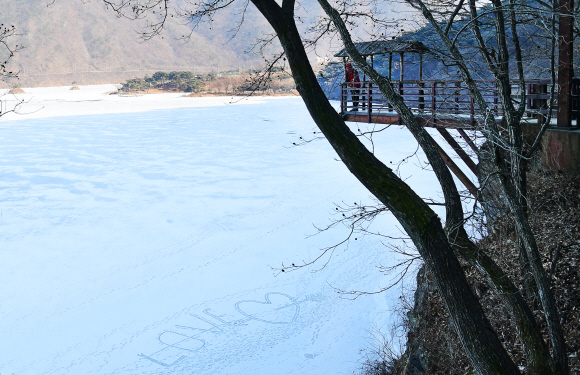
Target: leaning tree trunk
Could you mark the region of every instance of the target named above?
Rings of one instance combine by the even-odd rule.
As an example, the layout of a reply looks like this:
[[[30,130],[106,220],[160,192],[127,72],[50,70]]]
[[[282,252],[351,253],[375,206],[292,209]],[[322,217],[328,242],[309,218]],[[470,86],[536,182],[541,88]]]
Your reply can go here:
[[[338,13],[324,0],[318,0],[335,25],[340,34],[347,52],[355,64],[373,81],[399,114],[404,123],[424,151],[441,185],[445,199],[446,217],[445,233],[455,251],[471,263],[484,275],[490,280],[511,313],[512,318],[523,344],[530,374],[553,374],[553,361],[532,313],[517,289],[497,264],[490,258],[477,249],[475,245],[468,237],[464,229],[463,212],[458,191],[449,171],[438,152],[434,141],[422,126],[418,124],[417,119],[394,89],[392,84],[387,78],[380,75],[374,68],[370,66],[360,54],[350,39],[350,35]],[[502,192],[502,187],[496,178],[491,178],[489,186],[493,186],[496,192]],[[504,212],[508,212],[509,208],[500,200],[492,202],[500,204]],[[485,165],[494,168],[493,160],[491,157]]]
[[[522,240],[525,250],[544,311],[554,354],[555,371],[559,374],[567,374],[568,371],[565,342],[553,293],[551,292],[546,273],[543,267],[535,239],[528,222],[527,216],[520,203],[509,168],[505,166],[503,158],[497,156],[494,160],[497,168],[497,174],[500,178],[502,189],[506,197],[506,201],[514,217],[517,232]],[[488,138],[494,145],[496,157],[500,152],[499,145],[502,141],[495,119],[471,75],[456,45],[452,43],[448,36],[444,35],[437,22],[421,0],[406,0],[418,6],[429,23],[433,26],[455,61],[467,87],[485,120],[485,131]],[[505,96],[509,96],[507,86],[501,79],[499,86],[504,93],[501,98],[508,108],[514,108]],[[475,35],[481,49],[486,48],[474,22]],[[517,132],[512,121],[518,116],[513,116],[507,120],[511,132]],[[473,19],[477,17],[475,10],[475,0],[469,0]],[[511,133],[512,137],[522,135]],[[516,138],[511,138],[513,143]]]
[[[415,244],[426,265],[435,278],[439,290],[449,312],[452,321],[471,361],[478,372],[485,375],[510,374],[519,374],[519,370],[507,353],[484,315],[482,308],[467,282],[462,268],[454,254],[438,217],[408,186],[370,152],[364,146],[350,130],[328,101],[318,83],[310,65],[292,15],[284,3],[281,9],[274,0],[251,0],[274,28],[285,51],[298,89],[312,117],[344,163],[363,185],[393,213]]]

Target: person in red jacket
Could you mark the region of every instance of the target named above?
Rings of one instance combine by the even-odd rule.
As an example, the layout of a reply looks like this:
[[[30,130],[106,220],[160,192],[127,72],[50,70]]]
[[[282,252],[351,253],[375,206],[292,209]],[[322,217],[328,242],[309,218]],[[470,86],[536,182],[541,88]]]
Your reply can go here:
[[[346,63],[346,79],[348,86],[349,90],[350,88],[353,105],[353,110],[357,111],[358,109],[360,89],[361,85],[358,71],[353,67],[351,63]]]

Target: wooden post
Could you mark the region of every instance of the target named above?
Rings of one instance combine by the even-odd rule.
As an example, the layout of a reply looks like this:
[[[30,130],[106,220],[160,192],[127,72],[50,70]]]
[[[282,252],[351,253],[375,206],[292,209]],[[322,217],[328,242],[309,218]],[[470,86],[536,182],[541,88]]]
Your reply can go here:
[[[422,81],[423,79],[423,53],[419,53],[420,60],[419,64],[419,80]]]
[[[404,53],[401,52],[400,55],[400,73],[399,88],[400,94],[403,98],[404,101],[403,78],[404,80]],[[401,124],[400,117],[399,118],[399,124]]]
[[[388,73],[389,81],[392,81],[392,69],[393,55],[391,51],[389,54],[389,66]],[[389,111],[392,111],[392,106],[390,102],[389,101],[388,106]]]
[[[362,85],[364,88],[364,82],[366,82],[366,74],[363,70],[363,81],[362,79],[363,85]],[[367,59],[366,56],[363,56],[363,58],[365,59],[365,63]]]
[[[371,121],[371,90],[372,84],[369,80],[368,86],[367,105],[367,123],[370,123]]]
[[[365,109],[366,107],[366,98],[364,94],[365,92],[366,74],[363,70],[363,79],[360,91],[362,95],[361,100],[362,98],[361,102],[362,108]],[[364,57],[366,63],[367,57],[368,56],[362,56]],[[367,89],[368,91],[368,88]]]
[[[580,81],[574,77],[571,84],[572,85],[571,92],[572,97],[571,102],[571,113],[572,111],[571,118],[572,120],[576,120],[576,128],[580,127],[580,120],[579,116],[580,104],[579,96],[580,92]],[[545,108],[548,109],[547,103]],[[547,84],[546,86],[546,92],[547,90]],[[546,99],[546,103],[548,102]]]
[[[536,94],[541,95],[537,100],[537,106],[538,110],[537,121],[538,124],[543,124],[545,119],[543,111],[547,110],[548,99],[544,98],[548,93],[547,84],[539,83],[536,86]],[[570,113],[572,110],[572,102],[570,102]],[[572,94],[571,90],[569,94]]]
[[[460,81],[455,83],[456,90],[455,93],[454,102],[455,100],[455,113],[460,113],[460,103],[461,87],[461,83]]]
[[[476,199],[478,196],[478,192],[476,187],[471,181],[463,172],[444,151],[437,143],[435,143],[438,150],[445,163],[448,167],[456,176],[463,184]]]
[[[403,88],[404,67],[404,53],[400,53],[400,69],[399,88],[399,92],[402,97],[404,95]]]
[[[368,113],[367,118],[367,122],[369,123],[371,122],[372,102],[372,82],[369,81],[368,90],[368,105],[367,109]],[[372,54],[370,57],[371,63],[371,67],[375,68],[374,67],[374,57]]]
[[[493,93],[494,97],[494,110],[496,114],[498,114],[500,113],[499,106],[499,100],[497,83],[495,81],[494,83],[494,89]],[[503,108],[502,109],[503,111]],[[503,113],[502,114],[503,116]]]
[[[435,125],[435,121],[436,101],[436,81],[433,81],[432,87],[431,98],[431,118],[433,123],[433,127]]]
[[[345,113],[347,110],[348,85],[347,80],[348,82],[347,72],[346,61],[346,57],[343,57],[343,63],[345,79],[344,78],[344,83],[341,87],[341,113]]]
[[[424,83],[422,82],[423,78],[423,53],[419,53],[420,60],[419,71],[419,81],[420,81],[418,85],[420,89],[419,90],[419,97],[418,99],[419,103],[418,108],[421,113],[424,109],[425,105],[424,104],[424,92],[423,87],[424,89]]]
[[[392,60],[393,55],[391,51],[389,54],[389,70],[388,68],[389,76],[388,74],[389,80],[392,80]]]
[[[341,102],[341,109],[340,113],[342,114],[345,113],[345,87],[345,83],[341,83],[340,86],[340,90],[341,94],[340,98]]]
[[[477,147],[465,132],[463,129],[457,129],[459,133],[472,149],[476,154],[479,152],[478,148]]]
[[[473,126],[475,125],[474,114],[475,114],[474,109],[474,101],[472,96],[470,94],[470,120],[471,126]]]
[[[574,0],[560,0],[559,5],[559,28],[558,41],[559,45],[558,82],[559,89],[558,100],[558,108],[557,127],[571,127],[571,83],[573,75],[573,35],[574,19],[573,14],[574,4]]]
[[[533,109],[533,102],[531,97],[532,91],[532,84],[528,83],[526,86],[527,102],[527,108],[530,110]],[[532,112],[530,111],[528,111],[526,114],[527,117],[532,117]]]
[[[453,137],[446,129],[437,127],[437,129],[442,136],[453,149],[474,174],[476,174],[476,165],[473,161],[461,147]]]
[[[404,53],[400,53],[400,81],[402,82],[404,78]]]

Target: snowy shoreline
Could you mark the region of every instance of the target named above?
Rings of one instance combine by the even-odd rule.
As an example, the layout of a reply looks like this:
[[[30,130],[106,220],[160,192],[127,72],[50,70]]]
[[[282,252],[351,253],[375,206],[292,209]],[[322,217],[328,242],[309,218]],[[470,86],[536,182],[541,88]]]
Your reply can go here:
[[[41,375],[73,373],[107,375],[252,374],[257,367],[264,374],[321,374],[348,374],[358,367],[359,350],[367,345],[368,332],[388,324],[398,291],[351,301],[340,298],[332,287],[348,290],[373,290],[384,281],[376,267],[394,262],[377,238],[360,238],[334,253],[333,259],[322,271],[315,267],[279,275],[270,267],[316,258],[322,248],[340,242],[347,233],[343,228],[306,238],[314,232],[313,225],[324,226],[331,220],[335,203],[367,200],[368,193],[341,163],[335,162],[336,153],[326,141],[295,148],[291,146],[302,135],[312,134],[315,125],[300,98],[252,98],[230,105],[222,98],[186,98],[173,94],[156,94],[138,97],[104,95],[110,87],[99,85],[71,92],[69,87],[27,90],[29,110],[38,105],[42,110],[0,123],[2,142],[0,149],[0,280],[0,331],[0,372]],[[415,143],[404,129],[392,128],[387,137],[379,135],[389,143],[379,151],[388,161],[415,151]],[[428,173],[418,168],[407,181],[428,197],[433,184]],[[388,235],[400,235],[393,219],[387,216],[376,222]]]
[[[333,221],[337,204],[372,202],[369,193],[341,162],[328,142],[312,142],[298,148],[291,145],[317,128],[300,97],[252,97],[231,103],[223,97],[187,98],[180,94],[152,94],[135,97],[106,95],[115,85],[97,85],[70,91],[70,87],[24,89],[26,115],[7,114],[0,119],[2,142],[0,149],[0,268],[0,330],[0,372],[28,374],[169,375],[251,374],[259,367],[262,374],[338,374],[351,374],[358,366],[361,348],[368,347],[373,332],[389,329],[400,292],[396,287],[383,294],[362,297],[353,301],[339,297],[334,289],[373,291],[390,281],[376,268],[396,263],[393,253],[385,250],[381,237],[362,236],[331,253],[331,262],[283,274],[274,269],[282,264],[312,260],[320,254],[320,249],[342,242],[350,230],[341,226],[312,237],[316,229]],[[395,125],[373,138],[378,158],[407,165],[398,172],[421,197],[440,199],[435,176],[420,164],[426,159],[407,130]],[[394,217],[388,213],[372,222],[385,236],[400,237],[401,232]],[[389,245],[403,244],[391,239]]]
[[[167,93],[130,96],[108,95],[112,91],[116,91],[118,86],[113,84],[97,85],[79,86],[81,90],[70,90],[71,86],[28,88],[23,88],[25,94],[8,94],[8,90],[1,90],[3,94],[0,99],[4,104],[5,108],[9,110],[20,101],[24,102],[18,107],[18,113],[8,113],[0,117],[0,122],[63,116],[143,112],[148,111],[168,109],[203,107],[210,107],[245,104],[261,104],[268,100],[300,99],[296,96],[254,96],[250,97],[228,96],[190,97],[183,93]]]

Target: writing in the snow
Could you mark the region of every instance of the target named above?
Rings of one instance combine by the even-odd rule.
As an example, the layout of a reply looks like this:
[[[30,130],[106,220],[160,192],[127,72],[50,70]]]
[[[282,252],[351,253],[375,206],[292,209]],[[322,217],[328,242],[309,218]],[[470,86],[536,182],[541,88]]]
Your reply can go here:
[[[175,329],[162,331],[157,338],[162,348],[150,354],[138,354],[143,358],[165,367],[171,367],[205,346],[207,341],[217,334],[223,333],[248,325],[250,321],[255,321],[274,325],[291,324],[297,321],[300,311],[300,304],[306,301],[319,300],[318,296],[308,296],[300,301],[284,293],[273,292],[265,294],[263,301],[249,300],[243,300],[235,303],[235,308],[240,315],[240,319],[229,321],[225,320],[222,315],[216,315],[210,308],[203,310],[203,315],[188,314],[196,319],[197,325],[204,321],[206,328],[200,328],[195,326],[175,325]]]

